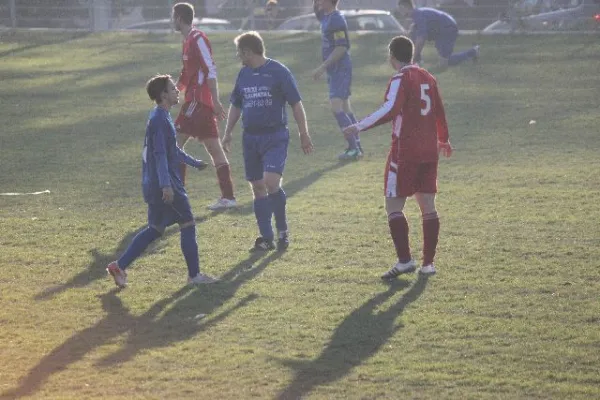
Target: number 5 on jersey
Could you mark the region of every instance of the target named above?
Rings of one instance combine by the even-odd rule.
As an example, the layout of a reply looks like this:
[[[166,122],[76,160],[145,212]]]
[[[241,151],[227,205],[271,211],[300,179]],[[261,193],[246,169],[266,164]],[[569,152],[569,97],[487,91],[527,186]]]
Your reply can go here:
[[[425,107],[421,109],[421,114],[422,116],[426,116],[431,110],[431,99],[428,93],[427,92],[430,88],[430,84],[422,84],[420,85],[421,93],[421,100],[425,102]]]

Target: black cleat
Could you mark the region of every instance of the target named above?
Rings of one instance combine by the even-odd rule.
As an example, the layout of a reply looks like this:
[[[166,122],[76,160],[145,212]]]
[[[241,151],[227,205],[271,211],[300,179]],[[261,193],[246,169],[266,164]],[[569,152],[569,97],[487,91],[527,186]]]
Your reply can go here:
[[[273,242],[265,239],[262,237],[258,237],[255,241],[255,243],[253,247],[248,250],[252,252],[270,251],[275,249],[275,246]]]
[[[289,245],[289,240],[287,234],[282,237],[279,238],[277,242],[277,251],[283,252],[281,251],[286,251]]]

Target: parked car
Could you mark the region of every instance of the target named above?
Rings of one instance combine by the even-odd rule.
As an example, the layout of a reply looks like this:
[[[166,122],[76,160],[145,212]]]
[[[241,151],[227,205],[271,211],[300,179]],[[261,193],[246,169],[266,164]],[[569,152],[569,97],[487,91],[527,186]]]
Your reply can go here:
[[[233,31],[237,30],[230,21],[224,19],[210,18],[202,18],[200,19],[194,18],[193,23],[194,27],[203,31]],[[173,25],[171,19],[160,19],[158,20],[148,21],[131,25],[123,28],[127,30],[173,30]]]
[[[497,33],[506,33],[535,31],[570,30],[600,30],[600,0],[540,0],[536,1],[526,0],[518,2],[496,21],[485,28],[482,32]],[[538,11],[533,14],[527,13]]]
[[[349,31],[383,31],[403,33],[407,31],[389,11],[379,10],[362,10],[339,10],[346,19]],[[291,18],[283,22],[276,30],[289,30],[312,31],[320,30],[320,24],[315,15],[312,13]]]

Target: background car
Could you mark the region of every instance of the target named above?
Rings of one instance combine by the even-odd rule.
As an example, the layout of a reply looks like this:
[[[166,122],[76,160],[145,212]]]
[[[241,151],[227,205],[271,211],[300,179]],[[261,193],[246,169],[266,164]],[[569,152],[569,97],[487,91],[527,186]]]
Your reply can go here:
[[[194,18],[193,22],[193,26],[203,31],[233,31],[237,30],[231,22],[225,19],[209,18],[202,18],[200,19]],[[127,26],[123,29],[130,30],[173,30],[173,25],[171,19],[162,19],[158,20],[148,21]]]
[[[515,4],[498,20],[486,27],[482,32],[489,33],[506,33],[536,31],[568,30],[600,30],[600,0],[565,0],[537,1],[525,0]],[[533,14],[528,13],[538,12]]]
[[[403,33],[407,31],[389,11],[379,10],[339,10],[346,18],[349,31],[383,31]],[[320,29],[320,24],[315,15],[312,13],[291,18],[283,22],[276,30],[289,30],[312,31],[316,31]]]

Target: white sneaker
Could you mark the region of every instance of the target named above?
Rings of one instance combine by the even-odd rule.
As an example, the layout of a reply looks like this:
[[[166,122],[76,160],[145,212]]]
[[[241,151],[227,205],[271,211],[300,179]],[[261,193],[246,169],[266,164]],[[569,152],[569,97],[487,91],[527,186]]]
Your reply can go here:
[[[210,276],[202,273],[197,274],[194,278],[188,277],[188,284],[196,285],[205,284],[209,284],[219,282],[219,279]]]
[[[386,280],[395,278],[401,274],[414,272],[416,269],[416,262],[413,260],[411,260],[406,263],[397,262],[391,269],[381,276],[381,279]]]
[[[116,286],[120,288],[125,288],[127,285],[127,273],[123,270],[120,269],[116,261],[112,261],[107,267],[106,270],[114,279]]]
[[[425,266],[423,266],[419,269],[419,273],[423,275],[432,275],[436,273],[436,270],[433,263]]]
[[[234,199],[219,198],[214,204],[208,206],[208,209],[213,211],[222,210],[233,208],[237,207],[237,201]]]

